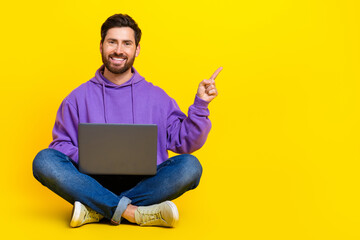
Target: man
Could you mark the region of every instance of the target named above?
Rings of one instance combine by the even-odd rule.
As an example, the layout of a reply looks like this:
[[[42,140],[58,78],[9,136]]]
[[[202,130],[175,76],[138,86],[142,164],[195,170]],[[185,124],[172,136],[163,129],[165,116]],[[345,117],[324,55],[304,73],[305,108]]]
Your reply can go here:
[[[162,90],[148,82],[132,67],[135,59],[140,54],[140,45],[141,31],[135,21],[127,15],[117,14],[108,18],[101,27],[101,36],[100,51],[102,56],[103,64],[96,72],[95,77],[78,87],[64,99],[58,111],[53,131],[53,140],[48,148],[40,152],[35,158],[33,164],[34,177],[44,185],[69,202],[74,205],[70,227],[78,227],[89,222],[98,222],[103,218],[109,219],[113,224],[119,224],[122,218],[142,226],[157,226],[174,227],[179,218],[178,211],[174,203],[169,201],[178,197],[187,191],[196,188],[199,183],[202,171],[202,167],[197,159],[189,153],[199,149],[205,142],[211,127],[207,105],[217,96],[217,92],[214,80],[221,69],[217,70],[209,80],[203,80],[199,85],[194,104],[189,108],[188,117],[181,112],[176,102]],[[89,176],[78,171],[78,139],[77,132],[79,123],[99,123],[156,124],[158,128],[157,175],[145,178],[124,176]],[[168,159],[167,149],[182,154]]]

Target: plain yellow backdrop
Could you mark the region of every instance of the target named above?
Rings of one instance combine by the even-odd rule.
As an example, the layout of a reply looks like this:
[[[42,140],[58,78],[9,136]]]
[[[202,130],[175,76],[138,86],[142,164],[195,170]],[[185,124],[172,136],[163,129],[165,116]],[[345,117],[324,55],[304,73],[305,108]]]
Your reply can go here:
[[[237,1],[233,0],[133,1],[83,1],[67,0],[59,1],[3,1],[0,8],[1,52],[1,85],[0,89],[1,125],[1,218],[1,235],[22,239],[114,239],[118,238],[173,239],[223,238],[250,239],[360,239],[360,163],[359,93],[360,35],[360,6],[358,0],[271,0]],[[137,21],[143,32],[140,55],[135,62],[136,69],[148,80],[161,87],[176,100],[184,113],[192,103],[198,84],[203,79],[208,78],[220,65],[224,68],[217,79],[219,95],[210,105],[213,128],[204,147],[195,153],[203,165],[204,171],[200,186],[175,201],[180,211],[180,224],[176,229],[142,228],[130,225],[112,226],[104,224],[92,224],[76,229],[68,228],[72,206],[42,186],[32,177],[32,161],[37,152],[49,145],[56,112],[63,98],[79,85],[90,79],[101,64],[99,49],[101,23],[114,13],[127,13]]]

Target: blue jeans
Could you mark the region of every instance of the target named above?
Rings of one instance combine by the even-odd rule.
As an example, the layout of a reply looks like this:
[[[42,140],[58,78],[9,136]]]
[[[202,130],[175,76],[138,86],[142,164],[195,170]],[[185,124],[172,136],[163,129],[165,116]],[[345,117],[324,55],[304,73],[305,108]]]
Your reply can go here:
[[[122,214],[130,203],[136,206],[146,206],[177,198],[187,191],[198,187],[202,172],[202,167],[196,157],[188,154],[179,155],[171,158],[157,166],[157,174],[154,176],[90,176],[79,172],[77,164],[64,154],[54,149],[45,149],[38,153],[33,162],[33,173],[35,178],[45,186],[72,204],[76,201],[79,201],[97,212],[101,214],[115,224],[120,224]]]

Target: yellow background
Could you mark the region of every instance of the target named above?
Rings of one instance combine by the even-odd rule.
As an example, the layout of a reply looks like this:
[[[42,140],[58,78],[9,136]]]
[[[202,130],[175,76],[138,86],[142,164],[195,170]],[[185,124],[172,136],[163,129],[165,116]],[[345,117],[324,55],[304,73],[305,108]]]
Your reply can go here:
[[[22,0],[0,3],[1,49],[1,102],[1,175],[1,235],[27,239],[195,239],[199,238],[276,239],[360,239],[360,166],[359,162],[360,128],[359,66],[360,62],[360,6],[357,0],[271,0],[238,1],[232,0],[134,1],[59,1]],[[127,13],[137,21],[143,32],[140,55],[135,62],[135,67],[148,80],[161,87],[176,100],[185,113],[193,101],[198,83],[209,76],[220,66],[225,67],[217,79],[219,95],[210,105],[213,128],[204,147],[194,154],[202,161],[204,172],[200,186],[175,201],[180,211],[180,224],[176,229],[142,228],[127,225],[113,226],[102,224],[92,224],[76,229],[68,228],[72,206],[42,186],[32,177],[32,161],[37,152],[49,145],[56,112],[63,98],[79,85],[90,79],[101,64],[99,49],[101,23],[113,13]]]

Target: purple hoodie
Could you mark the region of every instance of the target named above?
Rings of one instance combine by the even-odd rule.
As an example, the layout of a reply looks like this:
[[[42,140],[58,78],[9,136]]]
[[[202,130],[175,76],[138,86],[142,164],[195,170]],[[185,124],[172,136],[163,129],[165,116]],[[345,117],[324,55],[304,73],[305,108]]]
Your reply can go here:
[[[188,117],[180,110],[176,102],[171,98],[160,88],[147,81],[133,68],[133,75],[130,80],[121,85],[116,85],[105,78],[101,73],[105,66],[102,66],[96,73],[94,77],[71,92],[63,101],[57,113],[55,124],[53,130],[53,140],[49,147],[57,150],[65,154],[78,163],[78,123],[111,123],[134,124],[157,124],[158,130],[157,165],[169,159],[167,149],[177,153],[190,153],[199,149],[205,142],[211,127],[211,123],[209,118],[208,102],[202,100],[196,96],[194,103],[189,109],[188,113]]]

